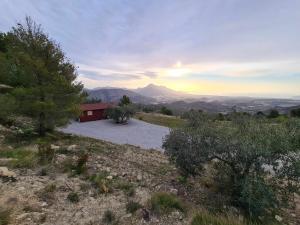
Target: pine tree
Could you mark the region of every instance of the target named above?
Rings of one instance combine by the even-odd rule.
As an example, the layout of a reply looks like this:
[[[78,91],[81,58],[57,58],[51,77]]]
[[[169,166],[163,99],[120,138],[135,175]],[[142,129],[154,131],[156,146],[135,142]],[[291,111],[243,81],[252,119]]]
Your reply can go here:
[[[1,36],[2,58],[0,54],[0,65],[4,66],[0,73],[0,83],[6,84],[13,87],[12,95],[14,96],[18,105],[18,113],[29,116],[35,120],[38,133],[42,136],[49,130],[53,130],[57,126],[67,124],[69,119],[76,116],[79,112],[79,104],[82,100],[82,91],[83,85],[75,81],[77,76],[76,69],[74,65],[66,57],[59,45],[54,41],[42,30],[41,26],[32,21],[28,16],[24,25],[19,23],[9,32]]]

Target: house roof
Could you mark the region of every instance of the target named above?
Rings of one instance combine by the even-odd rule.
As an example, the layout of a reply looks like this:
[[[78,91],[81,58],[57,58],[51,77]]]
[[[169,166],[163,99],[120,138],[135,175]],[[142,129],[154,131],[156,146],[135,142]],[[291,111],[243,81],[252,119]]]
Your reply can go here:
[[[93,110],[106,109],[112,106],[110,105],[112,104],[106,103],[91,103],[89,104],[82,104],[81,103],[80,108],[82,111]]]

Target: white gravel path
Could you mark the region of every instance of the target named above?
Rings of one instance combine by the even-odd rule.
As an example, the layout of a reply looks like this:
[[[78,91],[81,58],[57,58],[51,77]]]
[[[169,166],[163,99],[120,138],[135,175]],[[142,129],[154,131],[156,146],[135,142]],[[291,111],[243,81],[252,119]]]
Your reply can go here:
[[[80,123],[75,121],[70,124],[64,128],[60,128],[59,130],[66,133],[70,133],[78,135],[85,136],[108,141],[119,144],[128,144],[138,146],[145,149],[153,149],[162,150],[162,146],[163,138],[170,132],[169,128],[144,122],[136,119],[131,119],[128,124],[122,125],[113,123],[113,121],[109,120],[102,120],[87,122]]]

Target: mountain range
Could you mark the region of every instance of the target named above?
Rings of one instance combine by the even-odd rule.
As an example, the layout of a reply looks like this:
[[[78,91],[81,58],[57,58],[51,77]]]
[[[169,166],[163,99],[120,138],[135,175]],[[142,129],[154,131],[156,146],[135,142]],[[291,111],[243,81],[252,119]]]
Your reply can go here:
[[[88,94],[88,98],[100,99],[104,102],[118,102],[123,95],[126,95],[135,103],[158,105],[165,105],[172,109],[180,112],[192,109],[199,109],[210,112],[221,112],[225,113],[233,110],[242,111],[253,113],[259,111],[266,111],[271,108],[275,108],[282,112],[286,112],[291,107],[300,106],[300,100],[294,99],[259,98],[247,97],[214,96],[206,95],[193,95],[173,90],[166,87],[150,84],[145,87],[134,89],[116,88],[110,87],[90,89],[85,90]]]

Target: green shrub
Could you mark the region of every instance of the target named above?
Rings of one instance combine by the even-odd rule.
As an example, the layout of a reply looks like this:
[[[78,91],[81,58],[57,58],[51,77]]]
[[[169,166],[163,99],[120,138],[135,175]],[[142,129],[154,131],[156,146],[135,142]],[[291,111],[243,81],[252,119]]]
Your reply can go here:
[[[142,207],[139,203],[132,201],[131,201],[127,203],[126,206],[126,211],[129,213],[134,213],[139,209]]]
[[[74,168],[74,169],[77,174],[81,174],[86,171],[86,166],[88,159],[88,154],[85,153],[80,155]]]
[[[164,106],[160,109],[160,113],[166,115],[173,115],[173,114],[172,110],[167,108]]]
[[[120,180],[115,183],[114,182],[114,186],[115,188],[123,190],[126,195],[130,197],[134,196],[135,194],[135,189],[133,184],[126,181],[125,181]]]
[[[11,210],[2,208],[1,206],[0,208],[0,225],[6,225],[10,224],[11,218]]]
[[[150,207],[153,212],[158,214],[162,214],[171,212],[173,210],[178,210],[184,212],[185,210],[185,208],[183,204],[175,195],[163,192],[158,192],[153,195],[150,200]]]
[[[204,212],[202,212],[195,215],[192,220],[191,225],[242,225],[242,223],[236,222],[236,219],[231,219],[224,217],[216,215],[212,215],[208,213]]]
[[[106,210],[103,216],[103,217],[102,221],[107,224],[111,224],[117,221],[116,220],[114,213],[110,210]]]
[[[75,203],[79,202],[79,197],[77,193],[76,192],[72,192],[68,194],[67,198],[70,202]]]
[[[242,209],[246,215],[254,219],[258,219],[276,212],[280,207],[287,203],[286,199],[293,195],[290,194],[299,190],[300,178],[299,160],[300,138],[300,120],[290,119],[284,122],[276,123],[270,120],[254,119],[247,115],[236,115],[236,117],[232,117],[232,121],[216,121],[202,115],[198,117],[195,115],[190,123],[188,127],[171,131],[170,135],[166,139],[163,145],[166,153],[181,171],[184,175],[201,175],[203,170],[207,169],[207,164],[211,163],[215,165],[219,175],[218,177],[221,190],[229,196],[233,205]]]
[[[55,150],[51,148],[51,146],[48,142],[40,141],[38,147],[38,155],[40,162],[45,164],[50,163],[51,163],[54,158],[55,154]]]
[[[37,164],[37,156],[35,152],[21,148],[16,148],[18,149],[4,150],[0,150],[0,157],[5,158],[10,158],[13,160],[9,162],[9,164],[10,166],[18,168],[31,168],[36,166]]]

